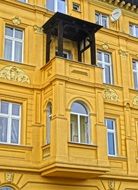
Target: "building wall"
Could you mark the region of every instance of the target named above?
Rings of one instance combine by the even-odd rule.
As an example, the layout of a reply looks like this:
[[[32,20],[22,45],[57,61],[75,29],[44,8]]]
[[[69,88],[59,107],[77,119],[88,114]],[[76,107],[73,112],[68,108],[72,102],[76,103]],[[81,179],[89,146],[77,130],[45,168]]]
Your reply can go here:
[[[0,4],[0,100],[18,103],[20,103],[22,108],[21,119],[21,141],[19,145],[5,144],[0,143],[0,186],[10,186],[16,189],[28,190],[41,189],[54,190],[63,189],[72,190],[76,189],[95,190],[123,190],[138,189],[138,178],[137,174],[138,168],[138,142],[137,138],[138,132],[138,101],[137,90],[134,89],[132,66],[132,59],[138,59],[138,39],[129,35],[129,22],[138,24],[137,17],[137,13],[132,7],[128,8],[127,5],[122,6],[122,15],[117,22],[113,22],[109,21],[109,29],[103,28],[96,33],[96,49],[102,51],[112,53],[112,58],[114,81],[113,85],[103,84],[102,75],[103,69],[90,65],[90,57],[88,52],[85,53],[83,65],[77,62],[77,45],[67,40],[65,42],[65,50],[71,50],[74,60],[68,60],[59,57],[55,57],[55,50],[57,46],[55,36],[52,40],[51,45],[51,61],[45,65],[46,37],[42,30],[42,25],[54,14],[45,8],[45,2],[42,0],[29,0],[27,4],[14,0],[2,0]],[[70,118],[71,104],[78,99],[87,106],[89,111],[91,131],[90,130],[91,141],[90,145],[79,144],[70,142]],[[89,1],[79,0],[71,0],[67,2],[69,15],[95,23],[95,11],[110,15],[114,9],[121,5],[118,2],[94,0]],[[6,25],[24,30],[24,42],[23,63],[18,63],[4,59],[4,34]],[[107,130],[104,121],[104,117],[116,119],[117,152],[117,156],[108,156],[107,151]],[[50,145],[46,145],[46,107],[48,102],[52,102],[51,141]],[[72,10],[72,1],[80,4],[81,10],[77,12]]]

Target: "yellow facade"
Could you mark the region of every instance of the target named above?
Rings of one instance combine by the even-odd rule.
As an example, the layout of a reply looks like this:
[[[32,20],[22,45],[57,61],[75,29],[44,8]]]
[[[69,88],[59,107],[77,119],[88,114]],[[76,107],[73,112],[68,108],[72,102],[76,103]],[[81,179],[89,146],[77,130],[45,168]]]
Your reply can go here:
[[[55,56],[55,51],[57,47],[57,40],[54,36],[51,43],[51,55],[49,63],[46,65],[46,35],[43,31],[42,26],[54,13],[46,9],[46,2],[43,0],[29,0],[26,4],[16,0],[1,0],[0,6],[0,100],[7,102],[16,103],[21,105],[21,117],[20,140],[20,144],[4,143],[0,143],[0,187],[12,187],[13,189],[30,190],[74,190],[78,189],[85,190],[134,190],[138,189],[138,92],[134,88],[132,60],[138,60],[138,38],[134,37],[129,34],[129,22],[138,25],[138,19],[137,8],[130,4],[123,3],[119,0],[69,0],[66,2],[68,15],[76,17],[80,19],[95,23],[95,12],[99,12],[110,16],[115,8],[121,8],[122,14],[118,20],[113,22],[109,18],[109,28],[102,28],[96,34],[96,49],[101,51],[110,53],[112,55],[113,79],[113,84],[105,84],[102,77],[103,69],[99,67],[91,65],[89,52],[86,52],[83,57],[83,63],[77,62],[77,45],[73,42],[65,40],[65,50],[72,52],[73,60]],[[71,123],[71,105],[76,101],[83,102],[89,109],[90,143],[74,143],[70,141],[71,137],[70,127]],[[8,60],[4,58],[5,44],[5,26],[23,30],[24,31],[23,50],[23,58],[22,63]],[[104,123],[105,118],[113,118],[116,122],[116,149],[117,154],[114,156],[108,155],[107,144],[107,128]],[[47,128],[47,106],[49,102],[52,106],[50,144],[47,144]],[[73,2],[80,6],[80,10],[76,11],[71,8]]]

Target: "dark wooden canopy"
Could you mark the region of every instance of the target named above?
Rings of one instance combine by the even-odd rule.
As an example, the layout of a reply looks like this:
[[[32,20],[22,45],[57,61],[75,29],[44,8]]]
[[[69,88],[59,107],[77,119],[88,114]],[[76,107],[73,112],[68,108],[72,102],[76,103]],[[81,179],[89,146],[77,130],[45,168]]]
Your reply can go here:
[[[43,26],[44,31],[47,35],[46,62],[48,62],[50,58],[50,48],[51,36],[53,35],[58,37],[58,50],[57,55],[63,57],[63,38],[70,39],[68,40],[76,41],[78,45],[78,61],[81,61],[81,54],[86,50],[89,48],[91,49],[91,62],[92,64],[96,64],[96,60],[95,43],[95,34],[102,26],[86,21],[80,19],[61,13],[58,12],[54,14]],[[82,41],[84,45],[83,49],[81,49],[81,45]],[[90,44],[86,46],[86,38],[88,43]]]

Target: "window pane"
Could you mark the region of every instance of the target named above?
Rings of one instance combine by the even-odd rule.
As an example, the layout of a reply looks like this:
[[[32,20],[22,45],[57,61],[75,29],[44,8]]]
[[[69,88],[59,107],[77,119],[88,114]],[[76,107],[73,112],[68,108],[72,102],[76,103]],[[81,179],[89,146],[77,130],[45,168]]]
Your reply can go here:
[[[8,60],[12,60],[12,41],[8,39],[5,39],[5,47],[4,58]]]
[[[89,139],[88,128],[88,117],[80,116],[80,142],[83,143],[89,143]]]
[[[80,103],[76,102],[74,102],[71,108],[71,111],[76,113],[87,114],[88,114],[87,110],[86,110],[85,106]]]
[[[0,190],[13,190],[13,188],[9,187],[1,187]]]
[[[12,115],[14,115],[19,116],[20,114],[20,105],[16,104],[12,104]]]
[[[106,63],[110,63],[110,55],[106,53],[104,53],[104,60]]]
[[[132,25],[129,25],[129,31],[130,35],[133,35],[133,29]]]
[[[136,27],[136,37],[138,37],[138,27]]]
[[[13,37],[13,28],[7,27],[5,29],[5,34],[8,36]]]
[[[95,15],[96,24],[99,24],[99,14],[97,12]]]
[[[54,0],[47,0],[47,4],[46,5],[47,9],[52,10],[50,11],[54,11]]]
[[[9,104],[9,103],[2,101],[1,102],[1,111],[0,112],[6,114],[8,114]]]
[[[106,64],[104,69],[105,71],[105,83],[110,84],[111,84],[111,77],[110,66],[107,65]]]
[[[138,64],[135,62],[133,62],[133,70],[136,70],[137,69],[136,65]]]
[[[12,119],[12,123],[11,126],[12,124],[11,129],[11,143],[13,143],[18,144],[18,140],[19,130],[19,120],[15,119]]]
[[[0,142],[7,142],[7,129],[8,125],[7,127],[8,123],[8,119],[3,117],[0,117]]]
[[[108,153],[111,155],[115,155],[115,148],[114,135],[113,133],[108,133]]]
[[[15,38],[22,39],[23,37],[23,31],[16,29],[15,30]]]
[[[108,129],[114,129],[114,120],[108,119],[106,119],[106,124]]]
[[[108,21],[107,16],[102,16],[102,26],[107,27],[108,25]]]
[[[102,61],[102,53],[101,52],[97,52],[97,57],[98,61]]]
[[[74,142],[79,142],[78,129],[78,116],[73,114],[71,114],[71,141]]]
[[[15,55],[14,60],[14,61],[21,62],[22,62],[22,43],[20,42],[15,42],[15,50],[14,57]]]
[[[138,73],[137,72],[133,72],[134,80],[134,88],[137,89],[138,89]]]
[[[58,4],[57,8],[58,6],[57,11],[64,13],[66,13],[66,5],[65,0],[58,0]]]

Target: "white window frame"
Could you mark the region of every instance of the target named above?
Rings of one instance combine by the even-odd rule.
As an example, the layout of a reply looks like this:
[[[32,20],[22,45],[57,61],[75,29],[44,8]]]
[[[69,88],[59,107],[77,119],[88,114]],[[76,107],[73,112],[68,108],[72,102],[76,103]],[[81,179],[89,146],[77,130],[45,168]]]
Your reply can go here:
[[[48,9],[47,5],[46,7],[47,7],[48,10],[56,12],[63,12],[59,10],[58,5],[58,1],[61,1],[59,0],[52,0],[51,3],[54,3],[54,10],[52,10]],[[65,12],[63,13],[67,14],[67,0],[65,0]]]
[[[105,118],[105,125],[107,128],[107,145],[108,155],[111,156],[117,156],[117,146],[116,131],[116,120],[111,118]],[[110,154],[109,151],[109,147],[108,136],[109,132],[111,134],[113,134],[114,148],[114,154]],[[113,122],[113,129],[109,129],[107,125],[107,121],[110,120]]]
[[[134,89],[138,90],[138,59],[137,61],[135,60],[132,61],[133,75],[133,79]],[[135,85],[134,75],[136,75],[136,80],[137,78],[136,83]],[[133,64],[136,64],[136,68],[135,70]]]
[[[70,123],[71,121],[70,125],[70,129],[71,133],[69,134],[71,134],[70,139],[72,143],[85,144],[90,144],[90,125],[89,118],[89,114],[85,114],[74,112],[71,111],[70,114],[70,119],[72,114],[73,115],[77,116],[78,123],[77,124],[78,130],[77,143],[74,139],[73,141],[74,135],[73,136],[73,131],[72,127],[73,129],[73,124],[71,120]],[[81,116],[82,116],[86,117],[88,121],[87,126],[87,134],[85,135],[88,135],[88,140],[87,138],[88,142],[84,143],[85,142],[81,142],[81,131],[80,133],[81,129],[80,120]],[[77,103],[81,104],[87,109],[85,105],[83,103],[77,102]]]
[[[138,25],[130,23],[129,26],[129,34],[134,37],[138,38],[138,34],[136,34],[136,27],[138,30]],[[130,30],[130,28],[131,28],[131,29]]]
[[[51,140],[51,127],[52,113],[52,105],[50,102],[47,104],[46,113],[46,144],[50,144]]]
[[[98,16],[98,21],[97,19],[96,24],[98,24],[104,27],[105,28],[109,28],[109,16],[105,14],[97,12],[95,14],[95,19],[96,21],[96,16]],[[106,27],[103,23],[103,20],[105,17],[106,21]]]
[[[2,142],[0,141],[1,144],[13,144],[15,145],[20,144],[20,140],[21,124],[21,104],[9,102],[7,101],[0,101],[0,106],[1,108],[1,103],[4,102],[8,103],[9,104],[8,108],[8,112],[7,114],[5,113],[1,113],[1,110],[0,113],[0,117],[3,118],[7,118],[8,122],[7,127],[7,142]],[[18,136],[18,143],[12,143],[11,140],[11,133],[12,129],[11,131],[12,127],[11,129],[12,125],[12,119],[17,119],[19,121]],[[12,114],[12,106],[16,104],[20,106],[19,116],[13,115]]]
[[[102,65],[103,71],[103,82],[107,84],[113,84],[113,71],[112,64],[111,53],[106,52],[99,50],[97,50],[97,54],[100,53],[101,53],[102,58],[101,62],[99,59],[98,61],[98,55],[97,58],[97,63],[100,68]],[[106,65],[110,67],[110,82],[106,81],[105,71],[105,67]],[[105,54],[109,55],[109,63],[107,62],[105,62],[104,56]]]
[[[15,49],[15,42],[19,42],[22,43],[22,53],[21,62],[18,63],[22,63],[23,61],[23,57],[24,57],[23,53],[24,47],[24,30],[20,29],[21,28],[17,28],[7,25],[6,24],[5,29],[5,42],[6,40],[7,39],[12,41],[12,55],[11,59],[9,59],[7,60],[14,61],[15,61],[14,57]],[[8,28],[8,27],[13,29],[13,36],[12,37],[7,35],[6,36],[6,26]],[[16,29],[22,31],[22,39],[17,38],[15,37],[15,33]],[[6,46],[5,44],[4,51],[4,57],[6,60],[5,55],[5,50]]]

